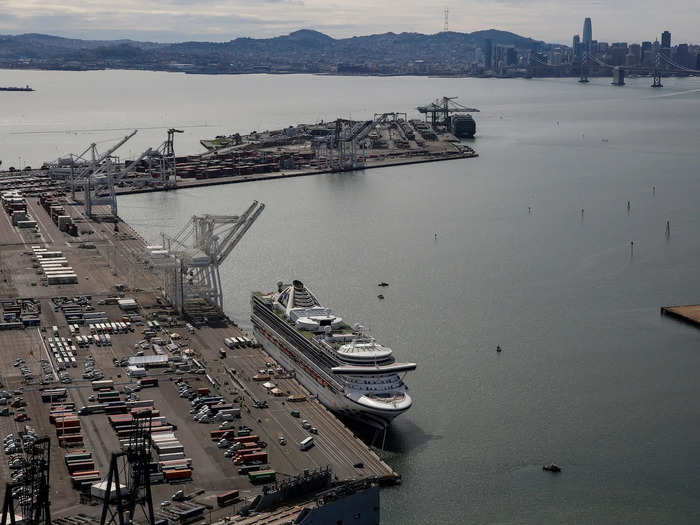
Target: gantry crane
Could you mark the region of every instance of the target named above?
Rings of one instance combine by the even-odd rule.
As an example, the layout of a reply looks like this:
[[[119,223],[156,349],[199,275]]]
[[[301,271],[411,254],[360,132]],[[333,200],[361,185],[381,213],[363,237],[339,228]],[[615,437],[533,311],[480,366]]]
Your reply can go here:
[[[114,161],[112,155],[125,143],[136,134],[137,130],[126,136],[102,154],[98,154],[97,145],[93,143],[79,155],[71,155],[70,163],[71,167],[68,182],[73,200],[76,200],[76,192],[82,189],[84,196],[83,202],[86,214],[92,218],[94,205],[109,205],[112,216],[117,217],[117,203],[115,189],[116,183],[127,179],[132,186],[159,186],[169,190],[176,185],[176,166],[174,148],[174,134],[183,132],[171,127],[167,132],[167,138],[157,149],[149,148],[138,156],[134,161],[124,165]],[[54,170],[57,176],[65,170],[58,162]],[[145,172],[142,165],[145,164]]]
[[[327,164],[327,168],[338,171],[361,168],[365,163],[365,159],[361,152],[362,141],[377,127],[393,117],[395,122],[402,114],[406,118],[406,113],[387,113],[375,114],[373,120],[359,121],[353,121],[341,119],[336,119],[334,132],[328,136],[314,141],[313,145],[315,156],[320,163],[322,158]]]
[[[127,165],[118,174],[118,179],[128,181],[130,185],[138,187],[146,185],[161,187],[165,189],[173,189],[176,184],[176,165],[174,149],[174,134],[184,132],[171,127],[167,132],[167,138],[157,149],[149,148],[133,161]]]
[[[7,483],[2,513],[1,525],[14,525],[20,521],[16,519],[20,515],[24,525],[51,525],[50,502],[50,483],[49,478],[50,462],[50,440],[48,436],[24,442],[24,453],[21,457],[23,462],[23,474],[18,481]],[[28,437],[26,429],[21,435],[23,440]]]
[[[165,276],[164,291],[177,310],[191,318],[200,321],[223,315],[223,295],[219,270],[221,265],[230,254],[265,208],[264,204],[255,201],[242,215],[213,215],[193,216],[179,233],[172,238],[163,234],[163,247],[169,254],[170,264],[160,264],[164,271]]]
[[[117,203],[114,185],[116,166],[112,159],[112,154],[137,133],[136,129],[130,134],[126,136],[102,154],[98,156],[96,144],[92,143],[82,154],[77,157],[78,160],[85,160],[85,156],[89,151],[90,155],[86,165],[82,166],[77,173],[72,168],[71,172],[70,185],[74,201],[76,188],[82,188],[84,195],[84,206],[87,216],[93,217],[93,205],[108,205],[113,217],[117,217]]]
[[[444,96],[441,99],[437,99],[433,102],[416,108],[421,114],[425,114],[427,122],[429,115],[432,126],[443,125],[448,125],[449,118],[451,113],[466,113],[479,112],[479,109],[467,107],[454,101],[457,97],[448,97]]]

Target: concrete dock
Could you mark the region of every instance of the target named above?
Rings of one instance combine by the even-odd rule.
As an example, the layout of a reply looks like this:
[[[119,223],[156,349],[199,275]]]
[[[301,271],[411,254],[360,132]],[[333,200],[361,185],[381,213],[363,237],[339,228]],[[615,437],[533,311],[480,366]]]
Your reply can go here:
[[[30,298],[41,307],[40,325],[17,329],[0,330],[0,347],[4,349],[0,372],[1,390],[16,391],[13,399],[23,398],[29,422],[15,421],[16,409],[7,417],[0,417],[0,436],[17,433],[29,424],[38,434],[51,436],[51,487],[52,515],[58,517],[81,513],[94,517],[101,508],[82,504],[79,493],[73,489],[64,459],[65,449],[59,447],[55,428],[49,421],[50,404],[41,401],[41,389],[64,387],[68,390],[67,402],[74,402],[77,408],[93,403],[91,381],[82,377],[85,362],[90,357],[119,390],[137,381],[127,376],[125,369],[114,364],[135,354],[135,344],[143,339],[144,321],[158,318],[164,327],[158,336],[189,351],[206,369],[206,374],[177,373],[167,368],[151,368],[148,375],[159,379],[159,387],[140,390],[140,400],[154,400],[154,408],[177,428],[175,432],[193,466],[192,479],[183,485],[160,484],[153,487],[153,499],[156,506],[177,490],[205,490],[196,500],[214,506],[210,516],[217,519],[234,513],[236,506],[217,509],[215,495],[237,488],[245,500],[261,492],[261,487],[252,485],[209,436],[218,424],[198,424],[191,419],[189,401],[178,396],[176,381],[185,381],[194,388],[204,387],[241,407],[242,416],[235,424],[248,426],[267,443],[268,467],[278,472],[278,479],[300,474],[306,469],[330,467],[336,480],[375,478],[389,483],[399,478],[395,472],[316,400],[289,374],[273,379],[282,392],[304,394],[308,400],[291,404],[285,396],[276,398],[251,377],[273,360],[261,349],[253,347],[229,349],[225,358],[218,357],[225,338],[246,335],[232,321],[219,328],[204,326],[189,334],[182,319],[178,319],[161,298],[159,278],[146,265],[145,242],[131,227],[119,221],[117,232],[110,222],[96,222],[85,217],[81,207],[67,201],[62,204],[82,232],[75,238],[59,230],[35,197],[27,197],[28,212],[37,222],[37,230],[14,227],[3,209],[0,213],[0,300]],[[142,322],[132,322],[133,332],[111,334],[111,346],[77,347],[77,366],[64,370],[72,382],[62,384],[57,381],[59,366],[49,347],[49,338],[54,337],[53,326],[57,327],[58,336],[74,342],[65,316],[51,298],[90,296],[90,310],[103,311],[111,322],[124,319],[124,312],[115,304],[105,304],[105,299],[117,295],[117,285],[138,302]],[[84,448],[92,452],[96,468],[106,480],[111,453],[119,450],[119,441],[105,414],[80,415]],[[79,278],[76,284],[45,285],[32,257],[34,247],[62,252]],[[297,443],[308,435],[300,423],[305,418],[318,429],[313,449],[301,451]],[[22,358],[35,379],[27,382],[14,362]],[[270,408],[254,408],[250,395],[267,401]],[[0,460],[0,473],[9,478],[8,462]],[[301,411],[301,418],[290,415],[293,408]],[[89,335],[90,331],[83,325],[78,334]],[[280,444],[279,436],[286,437],[286,445]],[[171,327],[163,322],[171,317]]]

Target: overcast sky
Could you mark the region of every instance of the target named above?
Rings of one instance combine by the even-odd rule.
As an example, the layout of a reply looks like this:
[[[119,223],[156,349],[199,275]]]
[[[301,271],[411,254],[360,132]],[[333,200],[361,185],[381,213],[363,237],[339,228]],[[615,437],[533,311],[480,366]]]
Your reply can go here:
[[[696,0],[483,0],[449,0],[442,2],[425,0],[0,0],[0,34],[37,32],[70,37],[96,39],[126,38],[166,42],[189,40],[227,41],[241,36],[262,37],[277,36],[302,28],[315,29],[335,37],[343,37],[391,31],[433,33],[443,30],[443,8],[449,7],[449,29],[462,32],[495,28],[550,42],[570,43],[572,34],[581,33],[584,16],[592,17],[594,39],[611,42],[653,40],[666,28],[672,32],[674,42],[700,43],[700,3]]]

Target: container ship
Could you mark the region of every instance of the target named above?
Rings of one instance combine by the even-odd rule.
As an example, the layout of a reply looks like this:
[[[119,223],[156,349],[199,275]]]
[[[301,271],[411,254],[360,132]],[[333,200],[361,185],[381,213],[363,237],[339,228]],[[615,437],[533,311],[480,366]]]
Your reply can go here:
[[[413,403],[404,380],[406,373],[416,369],[416,364],[396,362],[391,349],[379,344],[358,324],[349,326],[329,308],[322,305],[301,281],[296,280],[291,284],[278,283],[277,291],[269,294],[253,293],[251,298],[252,320],[255,336],[266,351],[282,365],[296,371],[296,378],[331,411],[373,427],[383,429],[397,416],[408,410]]]
[[[469,114],[458,114],[450,116],[450,131],[458,138],[474,138],[476,131],[476,123],[473,117]]]

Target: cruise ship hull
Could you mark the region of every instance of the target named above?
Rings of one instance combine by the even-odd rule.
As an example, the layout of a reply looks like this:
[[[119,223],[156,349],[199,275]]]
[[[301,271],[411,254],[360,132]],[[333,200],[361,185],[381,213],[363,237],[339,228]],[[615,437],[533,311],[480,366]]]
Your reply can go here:
[[[253,317],[254,334],[257,340],[271,357],[288,370],[294,370],[296,379],[328,409],[340,416],[346,417],[366,425],[380,429],[386,428],[394,418],[406,411],[409,407],[396,410],[385,409],[375,410],[360,404],[352,399],[341,390],[330,385],[324,385],[324,380],[315,372],[311,366],[305,366],[304,361],[309,359],[287,339],[260,321]]]

